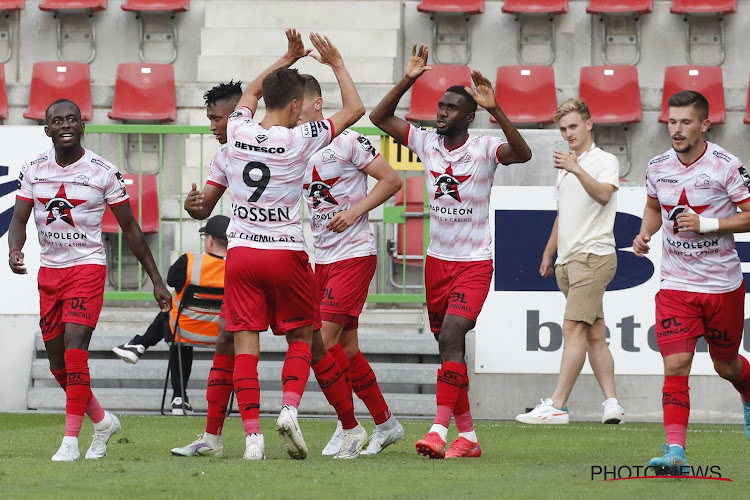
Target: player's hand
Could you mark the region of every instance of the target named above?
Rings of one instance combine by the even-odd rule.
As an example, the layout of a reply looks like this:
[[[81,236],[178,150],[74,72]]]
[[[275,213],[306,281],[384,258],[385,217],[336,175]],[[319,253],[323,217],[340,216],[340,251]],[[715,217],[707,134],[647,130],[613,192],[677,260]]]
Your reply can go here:
[[[192,187],[185,200],[184,205],[184,209],[189,212],[194,211],[199,211],[203,209],[204,197],[203,193],[197,189],[196,183],[192,183]]]
[[[317,33],[310,33],[310,39],[318,54],[313,53],[309,54],[315,59],[322,64],[328,65],[332,67],[343,66],[343,59],[337,48],[332,43],[327,36],[322,36]]]
[[[635,238],[633,242],[633,246],[634,254],[639,257],[643,257],[649,252],[650,248],[648,244],[651,238],[651,236],[645,233],[639,233]]]
[[[13,273],[18,274],[27,274],[27,270],[24,264],[24,253],[20,250],[15,250],[10,253],[9,258],[9,265]]]
[[[555,168],[562,169],[574,174],[581,168],[577,161],[576,156],[572,153],[565,153],[564,151],[556,150],[553,153],[553,163]]]
[[[412,49],[412,54],[407,64],[406,71],[406,76],[411,79],[416,79],[424,73],[424,72],[432,69],[432,67],[427,65],[428,55],[428,45],[420,44],[418,49],[416,42]]]
[[[676,218],[676,227],[679,232],[686,232],[690,231],[698,233],[700,228],[700,219],[698,214],[694,212],[686,210],[679,214]]]
[[[553,258],[545,254],[542,257],[542,259],[539,271],[540,275],[545,278],[549,278],[553,274],[554,270],[554,264],[552,259]]]
[[[161,283],[154,284],[154,296],[162,312],[169,312],[172,307],[172,296],[162,281]]]
[[[491,82],[478,71],[475,70],[471,72],[471,78],[477,91],[471,89],[470,87],[465,87],[466,91],[472,96],[478,105],[487,110],[492,110],[498,106],[492,86]]]
[[[306,49],[302,40],[301,34],[295,28],[284,30],[288,41],[288,46],[286,56],[295,61],[305,57],[312,52],[312,49]]]
[[[344,231],[353,225],[358,218],[354,212],[350,210],[344,210],[337,213],[334,217],[326,226],[327,229],[334,232],[339,233]]]

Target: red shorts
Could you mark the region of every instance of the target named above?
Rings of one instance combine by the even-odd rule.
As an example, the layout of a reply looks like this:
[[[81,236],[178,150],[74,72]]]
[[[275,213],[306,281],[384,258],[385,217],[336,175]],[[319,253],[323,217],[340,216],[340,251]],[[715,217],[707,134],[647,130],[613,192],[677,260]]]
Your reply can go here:
[[[64,331],[64,323],[81,324],[95,328],[103,305],[103,295],[107,273],[105,265],[87,264],[63,268],[56,268],[40,267],[38,274],[38,287],[40,295],[40,325],[44,342],[48,342]]]
[[[315,277],[310,265],[307,253],[303,251],[258,249],[245,247],[236,247],[229,250],[226,258],[224,302],[227,332],[246,331],[264,331],[270,326],[275,334],[280,335],[290,330],[309,325],[316,329],[321,327],[315,285]]]
[[[725,362],[733,361],[737,357],[744,326],[744,311],[745,291],[744,283],[737,289],[728,293],[713,294],[668,290],[660,290],[656,296],[656,322],[655,329],[657,344],[663,357],[676,353],[693,352],[700,336],[704,337],[708,344],[711,359]]]
[[[376,270],[377,264],[377,256],[373,255],[348,259],[327,264],[315,264],[315,275],[317,283],[321,319],[344,327],[344,331],[355,330],[358,326],[358,318],[365,304],[370,283]]]
[[[462,262],[441,260],[427,255],[425,266],[425,281],[426,299],[431,332],[439,334],[446,314],[458,315],[476,321],[489,291],[493,270],[493,264],[491,260]]]

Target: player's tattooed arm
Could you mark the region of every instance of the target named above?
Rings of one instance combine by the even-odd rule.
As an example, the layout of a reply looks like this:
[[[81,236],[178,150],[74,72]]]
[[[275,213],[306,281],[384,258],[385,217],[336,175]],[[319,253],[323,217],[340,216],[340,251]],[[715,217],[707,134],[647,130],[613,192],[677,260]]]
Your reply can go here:
[[[18,274],[27,274],[24,261],[24,256],[22,249],[26,240],[26,229],[27,223],[33,209],[33,203],[25,200],[16,199],[12,218],[10,224],[8,233],[9,255],[9,265],[13,273]]]

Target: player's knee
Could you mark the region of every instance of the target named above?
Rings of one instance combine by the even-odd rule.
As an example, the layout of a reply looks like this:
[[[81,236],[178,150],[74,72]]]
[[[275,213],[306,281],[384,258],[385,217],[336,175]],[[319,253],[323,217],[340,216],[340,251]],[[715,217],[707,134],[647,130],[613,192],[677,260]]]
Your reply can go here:
[[[735,361],[729,362],[714,360],[714,368],[718,375],[724,379],[728,380],[732,380],[736,379],[739,375],[741,370],[741,364],[737,362],[738,360],[737,358]]]

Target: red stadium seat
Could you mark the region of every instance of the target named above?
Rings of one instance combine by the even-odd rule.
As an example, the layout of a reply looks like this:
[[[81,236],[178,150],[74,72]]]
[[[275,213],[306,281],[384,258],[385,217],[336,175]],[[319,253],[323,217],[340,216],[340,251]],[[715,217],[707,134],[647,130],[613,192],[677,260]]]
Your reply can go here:
[[[44,121],[47,106],[58,99],[64,98],[75,102],[81,110],[82,120],[87,121],[91,119],[93,111],[91,90],[89,65],[81,62],[38,62],[33,65],[28,110],[22,114],[25,118]]]
[[[611,66],[597,66],[583,67],[580,72],[579,95],[589,108],[593,122],[599,124],[612,124],[619,123],[628,124],[642,121],[642,110],[637,68],[630,65],[613,65]]]
[[[715,66],[686,66],[674,66],[666,67],[665,72],[663,90],[661,113],[658,120],[665,124],[668,120],[668,99],[675,93],[685,90],[693,90],[699,92],[705,96],[709,103],[709,119],[712,124],[721,124],[725,122],[725,105],[722,68]]]
[[[605,64],[612,64],[607,57],[607,50],[610,45],[635,45],[635,57],[630,63],[635,65],[639,63],[641,51],[641,44],[639,16],[653,12],[653,0],[589,0],[586,12],[593,15],[598,15],[600,19],[601,32],[600,36],[602,60]],[[621,22],[624,16],[633,16],[633,24]],[[623,26],[627,27],[628,31],[623,31]],[[617,27],[616,31],[612,29],[613,25]]]
[[[176,119],[176,98],[174,69],[172,65],[164,64],[132,63],[123,63],[118,65],[114,94],[112,110],[108,115],[111,119],[123,121],[148,121],[171,122]]]
[[[553,67],[549,66],[504,66],[498,68],[496,78],[495,93],[497,101],[508,118],[514,123],[534,123],[545,124],[552,123],[557,106],[556,92]],[[495,118],[491,117],[491,122],[496,123]]]
[[[435,12],[450,13],[463,13],[473,15],[484,13],[484,0],[421,0],[417,7],[418,12],[431,13]]]
[[[735,13],[737,9],[737,0],[673,0],[670,10],[673,14],[683,15],[686,22],[687,36],[686,59],[689,64],[701,64],[693,61],[691,53],[693,44],[699,44],[703,45],[714,44],[719,48],[719,57],[712,63],[719,66],[724,63],[726,49],[725,26],[723,22],[723,16]],[[718,24],[715,32],[717,36],[713,36],[704,29],[699,32],[697,37],[692,34],[696,16],[709,16],[717,18]]]
[[[96,30],[92,13],[103,10],[107,8],[107,0],[43,0],[38,7],[43,11],[48,11],[53,13],[57,24],[57,49],[58,59],[62,61],[66,60],[63,54],[63,47],[64,41],[68,40],[71,35],[83,35],[88,39],[90,50],[89,56],[80,62],[90,63],[95,59],[96,53]],[[64,23],[63,16],[72,15],[85,15],[89,26],[88,32],[83,33],[78,30],[74,30],[66,31]]]
[[[126,0],[121,7],[123,10],[135,13],[138,24],[139,38],[139,56],[142,62],[158,62],[147,59],[144,46],[150,41],[157,41],[165,39],[171,43],[172,47],[172,55],[168,60],[160,61],[171,65],[176,60],[178,53],[178,44],[177,46],[178,32],[177,23],[175,19],[175,14],[188,11],[190,6],[190,0]],[[147,32],[145,25],[145,14],[150,14],[165,15],[169,16],[172,22],[172,26],[171,31],[162,30],[157,33]]]
[[[516,37],[517,43],[516,56],[519,64],[527,65],[539,63],[526,60],[523,56],[525,46],[532,45],[548,45],[550,56],[543,64],[550,65],[554,63],[556,55],[556,27],[554,16],[565,14],[568,10],[568,0],[505,0],[502,7],[503,13],[514,14],[518,25]],[[528,29],[523,28],[531,22],[530,17],[539,18],[540,15],[548,17],[547,35],[541,36],[535,31],[534,36],[528,36]],[[538,40],[544,38],[549,42],[541,44]]]
[[[744,123],[749,124],[750,124],[750,89],[749,87],[748,95],[748,99],[747,103],[746,112],[744,119]]]
[[[0,0],[0,11],[14,11],[21,10],[25,8],[25,0]]]
[[[673,0],[670,12],[674,14],[728,14],[735,13],[737,9],[737,0]]]
[[[653,12],[653,0],[589,0],[586,12],[590,14],[600,14],[629,13],[644,14]]]
[[[138,12],[161,11],[159,12],[167,11],[175,13],[188,11],[190,6],[190,0],[126,0],[124,4],[120,7],[125,11]]]
[[[395,233],[396,243],[395,247],[394,260],[406,259],[407,264],[417,264],[421,265],[423,260],[424,238],[423,232],[424,228],[424,219],[417,217],[407,217],[405,222],[406,234],[404,238],[404,224],[396,224]],[[404,206],[407,213],[412,214],[424,214],[424,197],[425,181],[422,175],[405,178],[406,190],[406,201],[404,205],[404,189],[399,190],[395,196],[395,206]]]
[[[73,11],[77,10],[82,11],[100,11],[107,8],[107,0],[43,0],[39,7],[42,11]]]
[[[0,64],[0,120],[5,120],[8,116],[8,102],[6,89],[5,80],[4,64]]]
[[[415,83],[412,88],[409,110],[406,115],[406,119],[415,122],[435,122],[438,103],[447,89],[454,85],[471,86],[471,72],[468,66],[452,65],[432,65],[433,69],[425,72]]]
[[[0,60],[0,63],[4,64],[10,60],[12,56],[15,37],[14,32],[14,22],[19,20],[10,14],[13,12],[17,12],[25,8],[25,0],[0,0],[0,16],[5,17],[7,25],[7,31],[5,34],[5,41],[8,45],[8,49],[5,57]]]
[[[143,189],[140,189],[139,178],[139,174],[122,174],[126,184],[126,189],[130,198],[130,204],[136,219],[144,233],[156,233],[159,229],[159,211],[157,181],[157,177],[152,175],[142,175]],[[102,219],[102,233],[115,233],[119,232],[119,225],[115,216],[108,206]],[[142,217],[139,217],[139,203],[143,200]]]
[[[545,14],[560,15],[568,12],[568,0],[505,0],[502,7],[502,12],[513,14]]]

